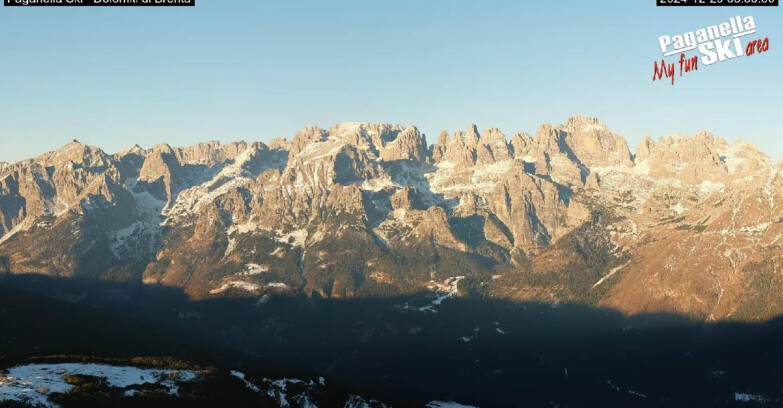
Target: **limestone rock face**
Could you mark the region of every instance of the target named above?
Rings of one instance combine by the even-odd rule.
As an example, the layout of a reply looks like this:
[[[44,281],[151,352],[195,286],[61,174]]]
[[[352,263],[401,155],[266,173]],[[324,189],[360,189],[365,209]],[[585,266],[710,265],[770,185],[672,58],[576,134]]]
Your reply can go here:
[[[531,136],[525,133],[515,133],[511,138],[509,145],[511,155],[515,158],[524,159],[528,154],[533,144],[533,140]]]
[[[425,137],[421,134],[417,128],[413,127],[409,127],[397,135],[396,138],[383,144],[381,148],[380,155],[381,160],[391,162],[397,160],[407,160],[420,162],[426,159],[428,154],[428,148]]]
[[[542,124],[533,136],[517,132],[509,138],[497,128],[481,130],[475,124],[455,133],[441,132],[432,146],[415,126],[345,122],[328,128],[306,127],[289,140],[227,143],[208,142],[186,147],[159,145],[146,149],[136,145],[112,155],[75,141],[57,150],[32,159],[0,165],[0,272],[45,274],[166,284],[181,287],[192,297],[287,295],[346,297],[413,293],[450,278],[465,276],[458,291],[519,300],[580,302],[616,308],[629,313],[657,311],[678,312],[705,319],[763,319],[783,312],[775,273],[783,264],[783,164],[775,163],[757,148],[740,140],[731,144],[704,131],[689,137],[644,138],[632,157],[626,141],[597,119],[577,115],[561,125]]]
[[[652,153],[652,152],[655,147],[655,141],[649,136],[645,135],[642,141],[638,147],[637,147],[634,159],[636,163],[641,163],[648,159]]]
[[[583,178],[586,174],[585,168],[576,158],[565,142],[566,133],[557,127],[548,124],[544,124],[539,127],[533,139],[533,143],[524,160],[530,163],[530,168],[537,174],[547,176],[559,183],[570,186],[583,184]]]
[[[480,140],[480,146],[478,150],[477,157],[479,161],[486,164],[490,164],[507,160],[511,158],[511,154],[506,137],[498,128],[491,128],[486,130]]]
[[[724,178],[728,171],[718,152],[719,148],[725,145],[725,141],[715,139],[711,133],[701,132],[691,138],[676,136],[663,138],[653,146],[645,160],[649,168],[649,174],[656,178],[674,178],[688,184],[698,183],[704,179],[720,180]]]
[[[320,128],[313,126],[311,126],[299,131],[294,137],[289,148],[292,156],[296,156],[309,145],[324,141],[327,135],[326,131]]]
[[[565,134],[563,140],[578,161],[583,165],[589,168],[613,166],[628,167],[632,165],[630,153],[627,143],[622,137],[609,131],[607,127],[597,119],[584,116],[577,116],[569,119],[561,129]]]

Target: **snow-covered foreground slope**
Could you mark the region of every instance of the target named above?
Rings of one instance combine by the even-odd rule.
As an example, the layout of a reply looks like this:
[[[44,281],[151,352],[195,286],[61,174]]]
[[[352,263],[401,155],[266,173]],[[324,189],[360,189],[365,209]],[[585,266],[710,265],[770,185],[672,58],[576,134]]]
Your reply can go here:
[[[16,401],[28,404],[32,406],[51,407],[58,406],[49,400],[49,395],[59,393],[68,393],[74,386],[67,381],[66,376],[80,375],[94,377],[104,380],[109,386],[124,389],[127,395],[132,395],[136,392],[132,387],[147,384],[156,384],[162,387],[160,391],[173,395],[177,395],[178,389],[177,383],[196,381],[200,373],[196,371],[163,369],[148,369],[126,366],[116,366],[96,364],[65,363],[67,364],[35,364],[13,367],[4,374],[0,374],[0,401]]]
[[[68,394],[75,390],[81,381],[93,381],[106,389],[116,389],[120,399],[137,397],[145,395],[167,395],[173,397],[179,397],[180,386],[187,384],[197,384],[210,374],[206,371],[157,368],[146,368],[86,363],[62,363],[58,364],[33,364],[17,366],[0,372],[0,405],[4,402],[13,402],[36,408],[58,408],[55,396]],[[293,378],[276,379],[262,378],[254,381],[240,371],[231,371],[229,376],[240,380],[250,392],[266,399],[258,401],[264,407],[263,400],[284,407],[318,408],[318,395],[323,393],[326,383],[322,377],[316,380],[304,380]],[[346,408],[387,408],[387,405],[375,400],[368,400],[356,395],[350,395],[342,406]],[[143,406],[145,399],[135,400]]]

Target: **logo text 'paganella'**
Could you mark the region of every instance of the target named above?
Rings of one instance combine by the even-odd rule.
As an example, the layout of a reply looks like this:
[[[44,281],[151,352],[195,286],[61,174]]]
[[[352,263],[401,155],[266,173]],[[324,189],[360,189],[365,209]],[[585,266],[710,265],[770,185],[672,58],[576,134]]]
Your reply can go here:
[[[722,61],[744,55],[742,43],[740,37],[756,33],[756,25],[752,16],[743,17],[737,16],[726,22],[682,34],[672,36],[666,35],[659,37],[659,44],[664,57],[670,56],[697,49],[701,56],[701,63],[706,66]]]

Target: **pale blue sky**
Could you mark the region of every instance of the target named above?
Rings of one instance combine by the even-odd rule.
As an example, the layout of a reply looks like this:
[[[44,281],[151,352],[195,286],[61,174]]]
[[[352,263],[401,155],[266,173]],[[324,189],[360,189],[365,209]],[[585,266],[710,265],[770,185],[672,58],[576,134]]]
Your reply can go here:
[[[600,118],[635,147],[643,135],[692,134],[703,128],[730,140],[741,138],[759,145],[775,158],[783,158],[783,80],[780,76],[783,63],[783,15],[780,8],[711,7],[659,8],[650,0],[552,1],[354,1],[198,0],[196,8],[0,8],[0,161],[17,160],[51,150],[74,138],[113,152],[138,142],[145,148],[164,141],[179,146],[207,140],[267,140],[279,136],[291,137],[298,129],[311,124],[327,127],[341,121],[387,122],[418,126],[432,143],[441,129],[456,130],[474,122],[482,129],[496,125],[508,135],[521,130],[532,134],[541,123],[560,123],[577,112]],[[707,66],[670,84],[652,82],[653,61],[661,59],[656,38],[720,23],[737,14],[755,16],[759,36],[770,37],[770,52]]]

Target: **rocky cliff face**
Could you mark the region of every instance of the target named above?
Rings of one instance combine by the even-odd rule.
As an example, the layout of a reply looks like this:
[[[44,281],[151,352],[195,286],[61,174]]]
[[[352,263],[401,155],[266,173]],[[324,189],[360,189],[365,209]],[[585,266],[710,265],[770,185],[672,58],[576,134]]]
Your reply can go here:
[[[783,166],[741,140],[732,144],[703,131],[692,137],[645,138],[632,156],[625,140],[594,118],[576,116],[560,126],[542,125],[533,137],[518,133],[508,137],[495,127],[482,132],[474,125],[453,134],[442,132],[432,146],[416,128],[382,124],[344,123],[325,129],[306,127],[290,141],[221,144],[210,142],[182,148],[160,145],[147,150],[136,146],[113,155],[75,141],[58,150],[30,160],[0,164],[0,272],[35,273],[134,281],[183,287],[191,297],[297,294],[330,297],[386,296],[454,285],[458,293],[552,302],[573,301],[613,307],[627,312],[674,311],[705,319],[763,319],[783,312],[782,288],[776,272],[783,258],[779,240],[783,233]]]

